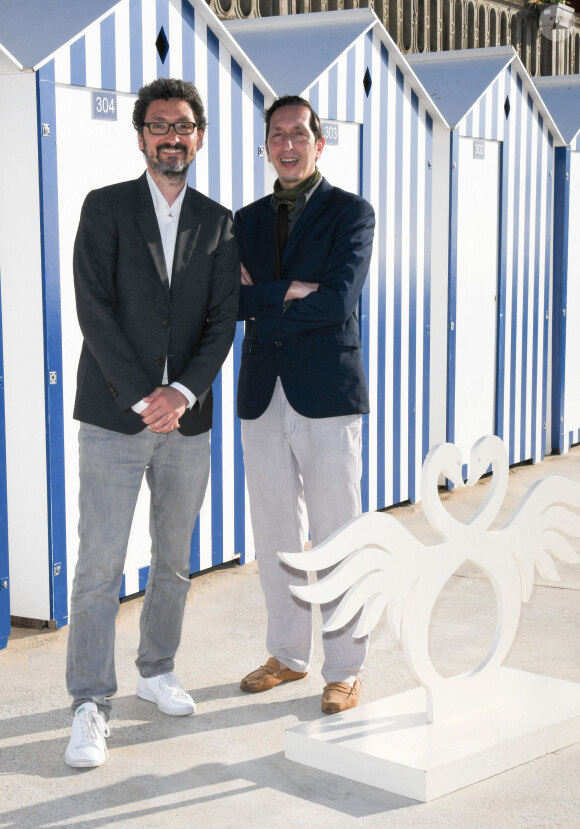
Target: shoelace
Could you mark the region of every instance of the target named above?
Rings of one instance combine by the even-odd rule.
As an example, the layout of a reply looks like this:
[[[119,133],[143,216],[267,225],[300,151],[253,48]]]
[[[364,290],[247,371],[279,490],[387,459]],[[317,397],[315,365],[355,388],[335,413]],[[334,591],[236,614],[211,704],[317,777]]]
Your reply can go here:
[[[170,672],[160,678],[159,685],[161,690],[167,690],[174,694],[181,694],[183,689],[177,678],[174,673]]]
[[[83,732],[86,728],[86,736],[94,742],[99,734],[103,739],[110,736],[110,730],[108,725],[101,714],[94,711],[84,712],[84,716],[81,720],[81,725]],[[105,752],[107,757],[109,756],[107,747],[105,742]]]

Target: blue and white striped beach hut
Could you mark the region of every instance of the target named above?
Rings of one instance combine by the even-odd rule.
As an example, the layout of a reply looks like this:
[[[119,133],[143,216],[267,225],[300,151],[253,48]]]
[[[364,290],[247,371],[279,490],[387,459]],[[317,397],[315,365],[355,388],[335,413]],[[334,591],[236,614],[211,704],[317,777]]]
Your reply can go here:
[[[458,444],[465,454],[480,435],[497,433],[508,446],[510,462],[539,461],[550,448],[549,361],[554,147],[562,142],[559,131],[512,46],[408,56],[411,65],[450,125],[449,144],[450,173],[440,200],[442,205],[448,200],[448,229],[442,240],[446,242],[449,267],[448,326],[447,439]]]
[[[580,226],[580,75],[563,75],[536,79],[535,84],[561,132],[566,145],[556,148],[554,181],[553,274],[552,399],[552,447],[559,452],[567,452],[572,444],[580,443],[580,373],[578,369],[578,356],[580,352],[580,235],[577,230]]]
[[[206,105],[209,124],[203,150],[197,155],[190,182],[202,192],[234,209],[265,194],[265,161],[258,149],[263,143],[263,110],[273,93],[203,0],[3,0],[0,33],[0,98],[5,129],[0,132],[0,167],[4,196],[0,205],[0,261],[3,307],[11,613],[15,616],[50,621],[59,626],[67,621],[67,572],[70,580],[77,553],[78,425],[71,418],[81,337],[76,320],[72,284],[72,248],[83,198],[90,189],[140,175],[145,167],[130,120],[134,101],[140,86],[160,76],[182,77],[196,84]],[[216,382],[211,481],[192,543],[192,573],[245,554],[247,531],[243,466],[234,404],[238,349],[233,351]],[[147,578],[150,548],[146,499],[140,497],[130,542],[122,596],[144,589]]]
[[[226,22],[228,29],[278,94],[299,94],[309,99],[322,118],[327,142],[318,166],[332,183],[366,197],[376,209],[377,225],[370,275],[361,303],[361,329],[371,400],[371,413],[363,425],[363,508],[372,510],[419,497],[419,473],[430,444],[444,438],[444,402],[432,374],[445,358],[445,324],[432,317],[439,293],[438,281],[446,281],[446,261],[434,262],[432,249],[433,205],[433,176],[447,174],[447,158],[441,158],[438,170],[434,157],[434,135],[449,132],[445,122],[372,9],[353,10]]]

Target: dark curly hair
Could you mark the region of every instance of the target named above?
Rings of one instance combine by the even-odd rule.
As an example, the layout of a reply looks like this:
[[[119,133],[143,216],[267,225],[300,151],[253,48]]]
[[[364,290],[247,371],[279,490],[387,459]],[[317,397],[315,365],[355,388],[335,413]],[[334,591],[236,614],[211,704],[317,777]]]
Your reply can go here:
[[[312,107],[309,101],[297,95],[284,95],[274,101],[272,105],[264,112],[265,123],[266,127],[266,141],[267,143],[270,128],[270,124],[273,113],[278,109],[285,106],[306,106],[310,111],[310,128],[314,135],[316,141],[322,137],[322,129],[319,117]]]
[[[195,86],[191,83],[180,79],[166,78],[159,78],[139,90],[138,97],[135,103],[133,113],[133,126],[142,135],[147,110],[150,104],[156,100],[180,99],[186,101],[192,108],[198,130],[204,131],[207,126],[203,103]]]

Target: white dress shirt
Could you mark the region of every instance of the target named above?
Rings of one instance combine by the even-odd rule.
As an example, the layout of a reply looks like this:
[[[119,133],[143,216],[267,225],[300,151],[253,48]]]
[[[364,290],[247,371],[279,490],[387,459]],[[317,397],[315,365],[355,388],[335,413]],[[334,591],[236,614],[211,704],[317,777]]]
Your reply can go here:
[[[169,285],[171,285],[171,281],[177,231],[181,209],[186,190],[185,184],[172,205],[170,206],[155,183],[148,170],[146,176],[152,197],[161,237]],[[188,388],[177,382],[172,382],[171,386],[181,392],[188,399],[188,408],[192,408],[196,401],[196,397]],[[149,405],[142,400],[131,407],[138,415]],[[162,383],[167,386],[168,378],[168,368],[166,359]]]

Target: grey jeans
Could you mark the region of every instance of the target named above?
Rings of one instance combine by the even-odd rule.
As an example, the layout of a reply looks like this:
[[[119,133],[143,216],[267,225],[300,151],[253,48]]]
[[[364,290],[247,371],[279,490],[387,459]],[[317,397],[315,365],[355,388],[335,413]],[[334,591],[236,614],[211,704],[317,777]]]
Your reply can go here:
[[[189,566],[191,535],[205,494],[209,473],[210,454],[209,433],[186,438],[177,431],[167,434],[156,434],[146,429],[135,435],[125,435],[82,423],[79,435],[80,468],[79,521],[80,546],[71,599],[67,662],[67,688],[73,698],[72,711],[85,701],[93,701],[108,720],[111,708],[110,698],[117,690],[114,661],[115,621],[119,606],[119,594],[133,515],[144,473],[151,493],[150,511],[151,565],[140,622],[140,642],[136,664],[142,676],[149,677],[172,671],[180,637],[186,597],[189,587]]]
[[[289,405],[279,378],[270,405],[262,416],[254,420],[242,420],[242,441],[257,561],[268,614],[267,651],[288,667],[299,672],[307,672],[312,655],[313,643],[311,606],[292,595],[288,586],[307,583],[307,574],[290,568],[279,560],[277,551],[294,552],[303,550],[309,529],[313,546],[320,543],[344,523],[361,514],[360,480],[362,467],[361,452],[362,419],[360,414],[318,419],[303,417]],[[343,681],[358,674],[364,663],[368,647],[368,637],[353,639],[352,634],[358,618],[338,631],[323,634],[324,661],[322,673],[326,682]],[[327,620],[338,602],[322,605],[323,620]]]

